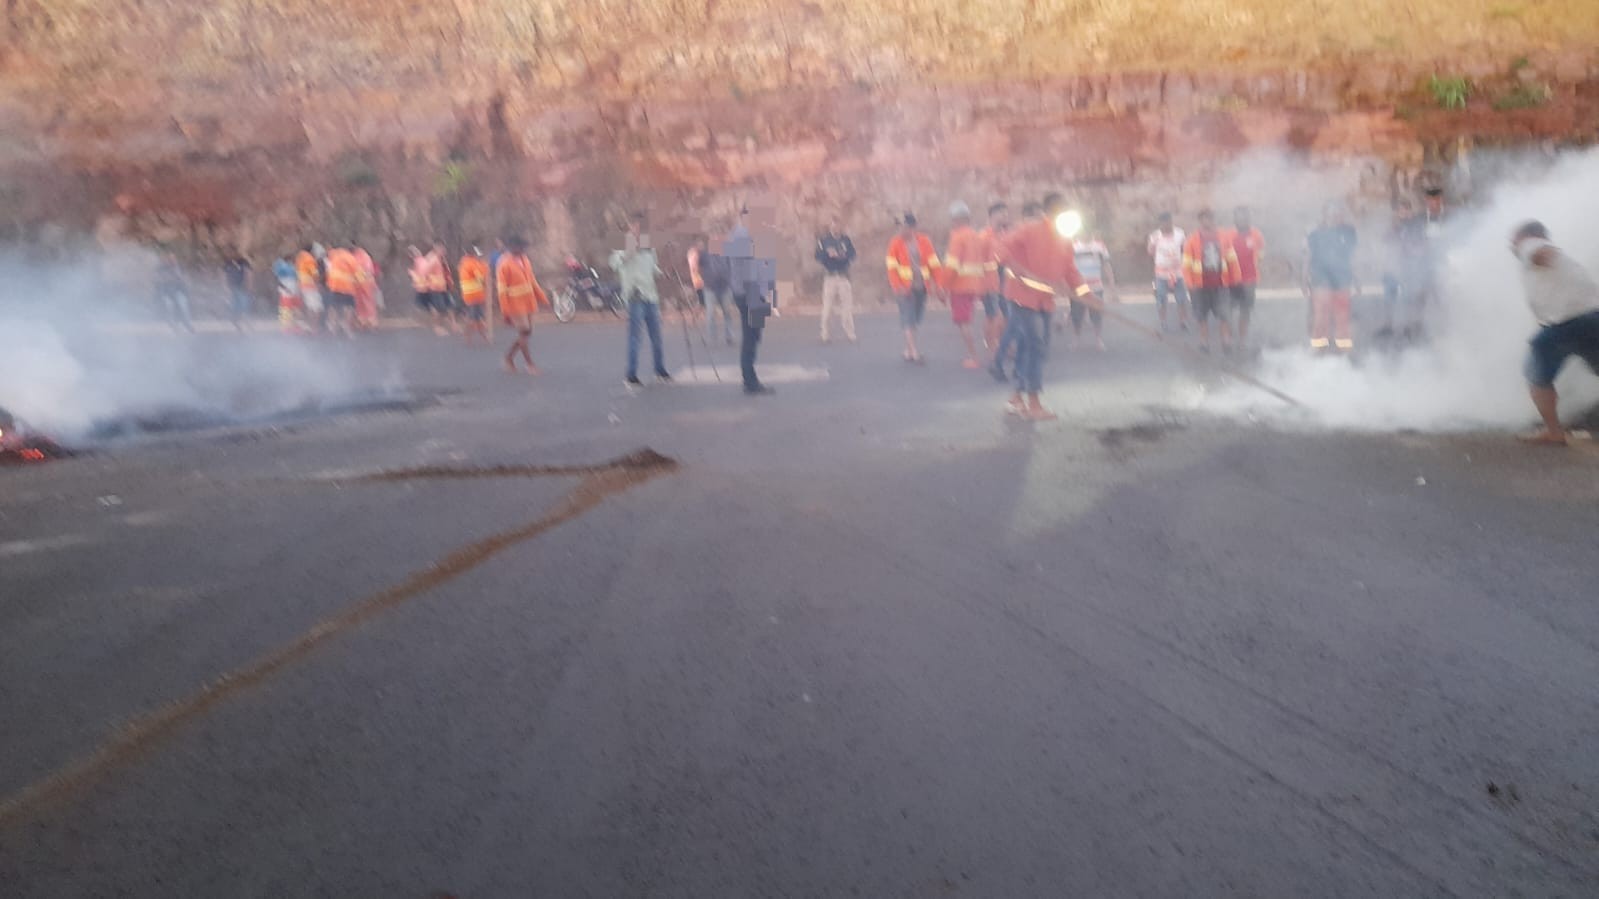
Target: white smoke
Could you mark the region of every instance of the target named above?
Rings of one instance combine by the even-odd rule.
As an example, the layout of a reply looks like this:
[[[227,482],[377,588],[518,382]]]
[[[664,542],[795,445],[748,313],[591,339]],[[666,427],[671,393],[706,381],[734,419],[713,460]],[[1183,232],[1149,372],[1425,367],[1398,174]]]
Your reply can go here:
[[[1568,154],[1551,164],[1528,165],[1529,174],[1499,182],[1478,207],[1455,211],[1442,243],[1450,248],[1440,273],[1442,303],[1432,327],[1433,339],[1425,346],[1392,356],[1372,355],[1358,369],[1342,359],[1310,357],[1300,346],[1267,352],[1256,375],[1305,404],[1296,410],[1243,385],[1229,385],[1203,400],[1204,408],[1225,413],[1248,413],[1282,422],[1364,430],[1507,430],[1524,428],[1536,420],[1521,372],[1528,339],[1537,329],[1522,292],[1518,263],[1508,250],[1509,233],[1526,219],[1540,219],[1550,228],[1555,244],[1592,271],[1599,272],[1599,210],[1592,199],[1599,195],[1599,150]],[[1366,299],[1359,305],[1373,315],[1379,311],[1381,286],[1374,277],[1387,216],[1386,204],[1380,209],[1357,207],[1355,220],[1361,231]],[[1599,403],[1599,382],[1579,360],[1572,359],[1557,383],[1566,416]],[[1298,190],[1311,186],[1316,199],[1341,198],[1336,189],[1352,186],[1346,177],[1332,183],[1300,171]],[[1275,242],[1296,248],[1309,226],[1307,222]],[[1286,182],[1274,176],[1269,186],[1276,191]],[[1247,170],[1233,177],[1246,184]]]
[[[48,262],[12,254],[0,256],[0,282],[13,288],[0,298],[0,406],[25,424],[70,444],[84,442],[116,421],[181,413],[201,418],[245,420],[301,408],[319,399],[347,393],[356,381],[332,342],[309,342],[272,335],[177,335],[166,331],[150,282],[156,259],[148,250],[122,246],[112,251],[95,250]],[[207,306],[220,307],[220,283],[198,282],[192,288],[196,320],[204,320]]]

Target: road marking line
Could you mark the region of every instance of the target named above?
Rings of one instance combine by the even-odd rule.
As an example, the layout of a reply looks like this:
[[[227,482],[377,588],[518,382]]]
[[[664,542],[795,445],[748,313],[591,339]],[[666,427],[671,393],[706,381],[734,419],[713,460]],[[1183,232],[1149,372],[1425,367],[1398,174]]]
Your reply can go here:
[[[257,686],[306,657],[327,642],[476,567],[509,548],[532,539],[591,510],[607,498],[676,469],[677,462],[647,449],[602,465],[578,467],[540,466],[503,467],[500,476],[533,476],[581,473],[584,477],[555,510],[537,520],[458,549],[426,569],[361,600],[315,625],[293,641],[242,667],[228,671],[196,693],[127,723],[92,753],[71,762],[0,801],[0,826],[11,825],[48,803],[65,799],[69,794],[87,788],[116,769],[130,764],[156,743],[237,694]],[[422,469],[369,476],[366,480],[395,480],[411,477],[490,477],[477,470]]]

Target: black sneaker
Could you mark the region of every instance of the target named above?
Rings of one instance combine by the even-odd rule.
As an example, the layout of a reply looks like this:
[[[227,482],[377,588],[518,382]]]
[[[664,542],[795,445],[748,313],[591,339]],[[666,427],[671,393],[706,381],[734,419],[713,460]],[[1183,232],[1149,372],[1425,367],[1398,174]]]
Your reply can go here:
[[[671,375],[667,373],[659,373],[656,377],[656,382],[662,384],[669,384],[673,383],[673,379]]]
[[[990,366],[988,372],[995,381],[1001,384],[1008,383],[1008,378],[1004,370],[997,366]]]
[[[763,384],[759,384],[752,387],[747,385],[744,389],[744,394],[752,396],[771,395],[776,393],[776,389]]]
[[[624,383],[629,386],[642,386],[642,381],[635,376],[629,376],[624,379]]]

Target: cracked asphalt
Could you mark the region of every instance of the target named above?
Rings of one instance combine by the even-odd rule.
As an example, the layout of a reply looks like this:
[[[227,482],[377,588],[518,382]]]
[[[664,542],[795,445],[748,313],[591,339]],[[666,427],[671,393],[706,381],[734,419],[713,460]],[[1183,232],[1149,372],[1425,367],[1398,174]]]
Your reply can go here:
[[[1594,896],[1599,890],[1599,593],[1595,589],[1599,451],[1531,452],[1496,434],[1398,435],[1277,431],[1183,407],[1204,370],[1112,325],[1106,354],[1055,349],[1048,390],[1061,422],[1034,426],[1004,420],[999,387],[959,366],[954,332],[932,309],[922,369],[900,363],[890,317],[863,318],[861,346],[816,344],[813,319],[778,320],[763,353],[780,393],[753,400],[737,392],[735,353],[718,346],[719,385],[699,344],[691,373],[677,321],[667,321],[668,357],[681,383],[628,392],[620,383],[622,329],[609,321],[542,327],[533,339],[543,378],[508,377],[489,353],[415,331],[332,345],[355,393],[400,382],[430,403],[120,443],[72,460],[0,471],[0,893],[8,897],[522,897]],[[613,478],[603,463],[647,447],[676,463]],[[1294,333],[1298,309],[1285,303],[1264,312],[1267,340]],[[219,360],[239,341],[281,337],[201,334]]]

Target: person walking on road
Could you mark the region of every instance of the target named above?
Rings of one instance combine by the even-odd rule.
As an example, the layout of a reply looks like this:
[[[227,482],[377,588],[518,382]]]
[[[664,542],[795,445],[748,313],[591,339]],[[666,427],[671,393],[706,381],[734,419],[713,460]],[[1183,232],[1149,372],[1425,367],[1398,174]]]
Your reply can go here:
[[[749,210],[745,207],[740,210],[738,221],[723,242],[723,253],[718,255],[727,269],[730,289],[741,320],[740,360],[743,388],[746,395],[759,396],[775,394],[775,390],[760,381],[756,369],[756,361],[766,319],[772,310],[765,297],[767,285],[757,277],[753,238],[744,220]]]
[[[1002,292],[1002,283],[1003,274],[995,256],[999,240],[1009,228],[1009,208],[1004,202],[996,202],[988,208],[988,225],[979,234],[987,253],[983,266],[982,302],[985,316],[984,345],[990,356],[990,366],[997,363],[999,345],[1006,323],[1006,305]]]
[[[1081,300],[1073,298],[1070,302],[1069,319],[1073,332],[1073,349],[1081,345],[1085,317],[1091,322],[1096,349],[1103,352],[1106,348],[1103,338],[1103,314],[1102,307],[1107,295],[1115,297],[1116,288],[1115,275],[1108,248],[1098,233],[1090,232],[1086,238],[1074,240],[1074,261],[1079,272],[1100,302],[1098,307],[1093,307]]]
[[[1238,263],[1236,280],[1230,289],[1233,310],[1236,315],[1238,345],[1242,348],[1247,344],[1249,328],[1256,300],[1261,267],[1265,257],[1265,242],[1262,232],[1251,224],[1251,212],[1248,207],[1240,206],[1234,210],[1234,227],[1222,233],[1224,240],[1231,246]]]
[[[1232,354],[1232,334],[1229,318],[1231,302],[1230,289],[1238,280],[1239,265],[1235,252],[1217,227],[1211,210],[1205,209],[1198,214],[1199,229],[1186,240],[1183,249],[1184,274],[1190,293],[1194,315],[1198,321],[1202,353],[1210,353],[1210,319],[1216,320],[1219,338],[1224,354]]]
[[[647,331],[651,347],[654,370],[658,383],[669,383],[673,380],[665,365],[657,282],[658,264],[647,234],[643,230],[643,213],[635,213],[630,222],[626,249],[612,251],[610,266],[619,275],[621,291],[628,304],[629,318],[627,341],[627,366],[625,381],[629,386],[640,386],[641,382],[637,375],[639,349],[642,337],[640,331]]]
[[[355,325],[362,330],[376,330],[378,326],[378,318],[380,298],[379,269],[371,254],[363,247],[357,244],[351,248],[357,267]]]
[[[1057,285],[1065,285],[1074,299],[1085,300],[1092,296],[1092,290],[1077,271],[1073,241],[1057,231],[1053,220],[1065,209],[1064,196],[1052,192],[1043,199],[1044,217],[1027,222],[1010,233],[999,245],[999,261],[1010,270],[1005,293],[1017,304],[1013,312],[1018,318],[1018,338],[1016,391],[1007,405],[1007,412],[1035,421],[1054,420],[1057,416],[1042,406],[1040,398],[1044,364],[1047,356],[1051,320],[1057,307]]]
[[[518,334],[505,355],[505,368],[512,373],[517,373],[516,358],[519,354],[526,363],[527,374],[536,376],[541,373],[531,357],[529,343],[533,328],[533,319],[539,305],[548,305],[549,301],[533,273],[531,263],[526,253],[527,241],[519,235],[505,239],[506,249],[501,255],[495,271],[496,289],[501,311],[507,324]]]
[[[1154,278],[1153,287],[1161,330],[1167,330],[1167,300],[1174,301],[1181,330],[1187,332],[1190,301],[1183,270],[1183,248],[1186,237],[1183,230],[1175,226],[1171,212],[1164,212],[1159,216],[1156,230],[1148,236],[1147,248],[1154,264]]]
[[[997,268],[997,278],[1000,288],[999,302],[1004,311],[1004,327],[996,347],[989,373],[1001,384],[1008,383],[1009,379],[1004,365],[1012,359],[1020,337],[1020,319],[1015,315],[1016,309],[1015,303],[1005,294],[1011,275],[1000,262]],[[1025,223],[1040,217],[1043,212],[1037,203],[1027,202],[1021,208],[1021,221]],[[995,244],[996,254],[1001,241],[1013,230],[1007,215],[1004,229],[997,233]]]
[[[1305,290],[1311,300],[1312,316],[1310,347],[1315,353],[1334,349],[1340,353],[1350,353],[1354,346],[1350,324],[1351,298],[1356,289],[1354,259],[1358,239],[1356,230],[1348,221],[1347,213],[1341,204],[1331,203],[1325,209],[1321,225],[1309,234],[1306,241]]]
[[[187,280],[174,252],[165,250],[161,256],[156,270],[155,283],[156,294],[163,307],[170,326],[174,331],[185,330],[191,334],[195,333],[191,310],[191,305]]]
[[[1539,221],[1529,221],[1517,228],[1512,237],[1511,250],[1522,263],[1522,282],[1526,300],[1540,328],[1530,340],[1525,369],[1531,396],[1542,422],[1542,429],[1526,440],[1534,445],[1565,446],[1568,436],[1558,417],[1558,396],[1554,382],[1565,362],[1574,355],[1582,359],[1595,374],[1599,374],[1599,283],[1592,274],[1552,244],[1547,228]]]
[[[244,330],[244,323],[249,314],[251,302],[249,287],[249,280],[252,269],[251,264],[236,248],[224,262],[224,274],[229,293],[231,322],[241,334]]]
[[[711,254],[707,241],[702,244],[697,263],[703,284],[703,296],[707,340],[714,344],[718,336],[716,313],[720,311],[723,337],[726,345],[732,346],[734,342],[733,329],[733,317],[737,313],[730,268],[726,254]]]
[[[301,333],[304,329],[299,320],[299,315],[302,308],[298,278],[294,265],[289,257],[281,257],[273,262],[272,271],[278,290],[278,317],[280,329],[284,333]]]
[[[858,254],[850,237],[843,233],[838,221],[834,219],[825,233],[818,238],[815,258],[824,268],[820,338],[823,344],[830,343],[830,327],[833,310],[837,308],[845,337],[852,344],[857,341],[854,319],[852,285],[850,279],[850,269]]]
[[[321,287],[320,268],[314,245],[307,243],[296,256],[295,264],[299,285],[299,292],[308,326],[312,330],[321,330],[324,305]]]
[[[476,337],[486,346],[489,342],[486,312],[489,270],[481,249],[475,243],[461,259],[458,266],[461,294],[466,322],[466,340],[469,344]]]
[[[354,338],[354,326],[357,306],[356,297],[362,273],[359,263],[347,244],[337,243],[329,250],[327,258],[327,277],[328,295],[326,300],[329,332],[335,334],[342,331],[348,338]]]
[[[913,213],[907,212],[902,216],[899,232],[890,240],[885,259],[890,287],[896,299],[904,341],[903,357],[908,363],[922,364],[926,363],[917,344],[917,332],[925,314],[928,292],[936,287],[941,269],[939,260],[928,235],[917,230],[917,221]]]
[[[952,321],[961,335],[966,353],[962,367],[973,370],[982,368],[971,323],[976,304],[984,289],[985,265],[993,257],[993,249],[971,225],[971,209],[963,202],[958,201],[950,207],[949,214],[953,225],[942,266],[943,286],[948,292]]]

